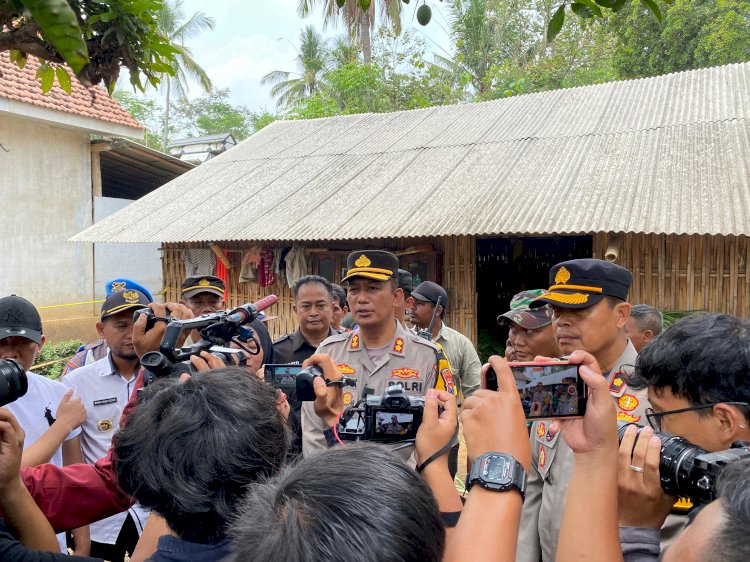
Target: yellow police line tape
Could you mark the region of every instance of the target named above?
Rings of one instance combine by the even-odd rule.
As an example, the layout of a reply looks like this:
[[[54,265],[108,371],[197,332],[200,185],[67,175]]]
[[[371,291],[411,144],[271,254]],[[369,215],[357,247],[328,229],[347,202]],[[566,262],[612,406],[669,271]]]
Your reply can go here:
[[[68,359],[67,357],[63,357],[40,364],[37,364],[32,367],[32,370],[35,369],[46,367],[62,361],[67,361]]]
[[[36,308],[41,309],[47,309],[65,307],[92,304],[102,303],[106,299],[97,299],[99,300],[84,301],[80,302],[68,303],[52,305],[40,306]],[[167,292],[163,290],[152,294],[154,297],[163,295]]]

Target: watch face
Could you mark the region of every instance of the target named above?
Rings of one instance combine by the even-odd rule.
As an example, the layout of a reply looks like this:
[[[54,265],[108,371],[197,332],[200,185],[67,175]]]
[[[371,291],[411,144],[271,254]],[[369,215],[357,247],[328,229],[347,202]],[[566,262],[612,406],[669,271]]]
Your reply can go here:
[[[512,481],[513,467],[513,462],[506,458],[499,456],[488,456],[482,461],[481,474],[483,478],[488,481],[500,483],[508,483]]]

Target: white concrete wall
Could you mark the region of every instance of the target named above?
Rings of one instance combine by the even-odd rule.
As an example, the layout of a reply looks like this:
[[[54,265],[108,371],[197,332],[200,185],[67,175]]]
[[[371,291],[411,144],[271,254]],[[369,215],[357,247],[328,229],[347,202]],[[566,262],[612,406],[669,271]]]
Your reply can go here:
[[[120,277],[125,277],[138,282],[154,294],[162,289],[162,266],[158,243],[150,244],[111,244],[97,243],[95,247],[95,294],[97,299],[104,298],[104,286],[107,281]],[[133,200],[103,197],[95,197],[94,204],[94,211],[95,223],[99,221],[131,203]]]
[[[50,126],[27,120],[0,116],[0,191],[2,195],[3,209],[0,225],[0,247],[4,256],[0,263],[0,296],[15,293],[29,299],[39,307],[92,300],[94,287],[92,244],[70,243],[65,240],[92,224],[90,151],[89,133]],[[92,314],[92,306],[45,309],[42,315],[46,318],[64,318]]]

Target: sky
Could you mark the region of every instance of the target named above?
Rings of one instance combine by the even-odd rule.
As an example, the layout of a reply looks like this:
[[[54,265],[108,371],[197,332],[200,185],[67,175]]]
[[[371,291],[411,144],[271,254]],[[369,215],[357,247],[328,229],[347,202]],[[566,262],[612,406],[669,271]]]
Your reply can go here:
[[[215,29],[186,42],[196,60],[207,72],[216,88],[230,88],[230,102],[235,105],[245,105],[252,111],[264,109],[275,111],[276,104],[269,94],[270,87],[259,85],[262,76],[273,70],[295,71],[295,47],[301,29],[310,23],[322,33],[322,13],[319,8],[307,18],[301,18],[297,13],[298,0],[216,0],[209,2],[202,0],[184,0],[183,7],[187,15],[201,10],[215,19]],[[444,54],[450,44],[445,15],[447,11],[442,1],[428,0],[433,12],[433,19],[427,27],[420,26],[415,20],[416,0],[402,7],[402,24],[405,29],[412,28],[425,36],[428,50]],[[325,30],[324,35],[332,37],[345,33],[342,27]],[[201,90],[193,84],[188,92],[191,99],[201,96]]]

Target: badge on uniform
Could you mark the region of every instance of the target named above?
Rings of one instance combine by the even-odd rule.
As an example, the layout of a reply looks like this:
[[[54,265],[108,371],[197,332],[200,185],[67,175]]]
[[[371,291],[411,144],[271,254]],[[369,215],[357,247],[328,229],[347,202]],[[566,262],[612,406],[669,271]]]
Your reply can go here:
[[[542,421],[537,423],[534,437],[536,441],[548,447],[554,447],[556,442],[559,437],[560,433],[559,431],[554,434],[551,432],[547,422]]]
[[[102,419],[97,422],[97,429],[101,432],[109,432],[113,427],[113,425],[111,421],[107,419]]]
[[[337,364],[337,368],[339,372],[343,375],[352,375],[356,373],[356,370],[349,365],[345,363],[340,363],[342,364]]]
[[[410,368],[405,367],[392,370],[392,376],[400,379],[417,378],[419,377],[419,370]]]
[[[359,335],[355,333],[352,337],[351,340],[350,349],[355,350],[355,349],[359,349],[360,345]]]
[[[398,353],[403,353],[404,344],[404,340],[399,337],[395,339],[392,351]]]

